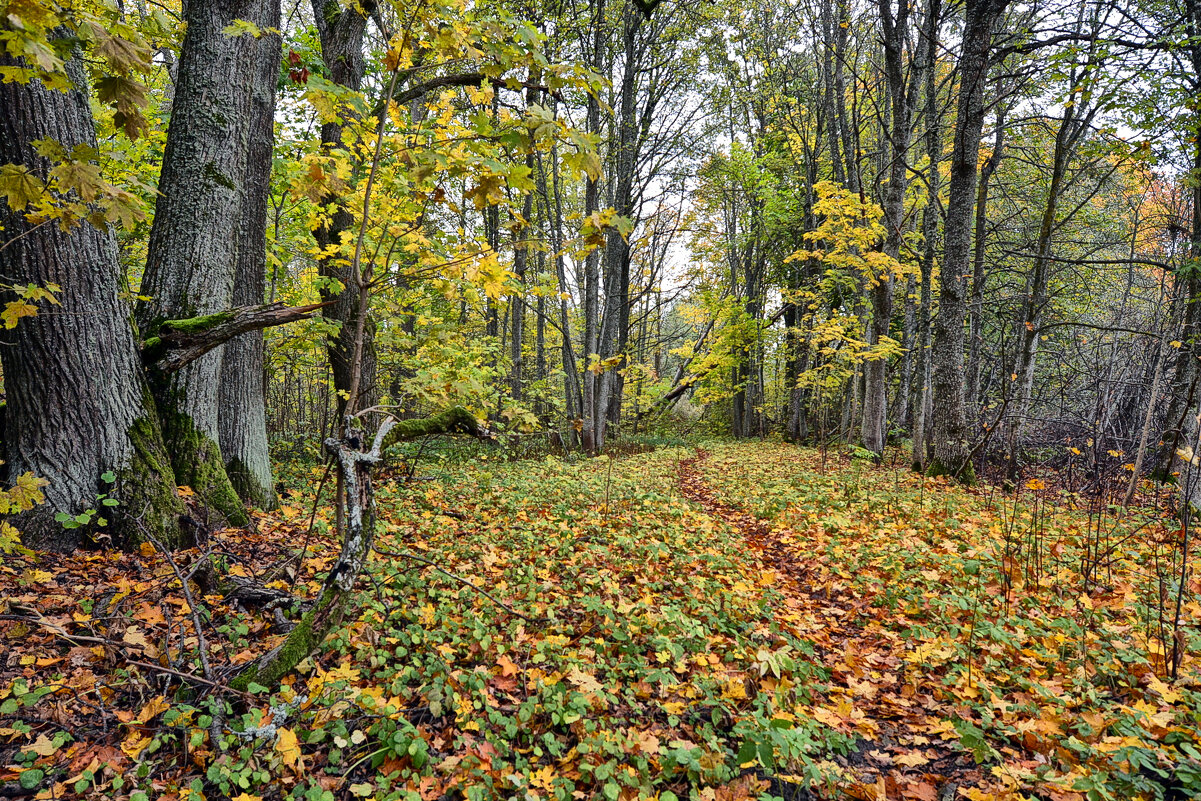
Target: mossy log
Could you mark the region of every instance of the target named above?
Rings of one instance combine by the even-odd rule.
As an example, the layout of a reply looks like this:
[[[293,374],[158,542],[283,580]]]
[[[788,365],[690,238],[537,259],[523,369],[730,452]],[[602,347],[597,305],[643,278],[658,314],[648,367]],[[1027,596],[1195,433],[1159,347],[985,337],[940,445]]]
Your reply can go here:
[[[286,307],[281,302],[236,308],[212,314],[183,319],[161,321],[142,344],[143,360],[161,372],[168,373],[176,371],[240,334],[284,324],[309,317],[316,311],[331,304],[321,303],[297,307]]]
[[[414,420],[396,421],[382,444],[385,449],[397,443],[416,439],[425,436],[454,433],[463,433],[482,438],[491,437],[491,432],[479,423],[473,414],[459,405],[434,416]]]

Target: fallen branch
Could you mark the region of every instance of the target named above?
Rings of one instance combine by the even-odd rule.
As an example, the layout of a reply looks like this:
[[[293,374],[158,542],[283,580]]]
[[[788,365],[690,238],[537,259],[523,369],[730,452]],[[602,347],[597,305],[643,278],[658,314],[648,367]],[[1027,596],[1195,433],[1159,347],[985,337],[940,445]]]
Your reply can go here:
[[[219,346],[239,335],[308,318],[315,312],[336,301],[289,308],[281,303],[241,307],[218,313],[180,320],[169,320],[162,322],[142,346],[143,361],[164,373],[174,372]]]
[[[385,449],[396,443],[439,434],[463,433],[483,439],[491,438],[494,434],[479,422],[471,412],[461,406],[449,409],[441,413],[430,417],[412,420],[396,421],[381,446]]]
[[[244,667],[230,683],[235,689],[246,690],[251,682],[272,687],[319,646],[332,631],[345,619],[356,582],[371,552],[374,533],[375,511],[370,470],[379,462],[383,443],[397,421],[388,417],[377,432],[370,452],[356,450],[357,438],[327,439],[325,445],[338,463],[346,506],[346,521],[340,555],[326,577],[322,590],[313,606],[289,633],[279,646]]]

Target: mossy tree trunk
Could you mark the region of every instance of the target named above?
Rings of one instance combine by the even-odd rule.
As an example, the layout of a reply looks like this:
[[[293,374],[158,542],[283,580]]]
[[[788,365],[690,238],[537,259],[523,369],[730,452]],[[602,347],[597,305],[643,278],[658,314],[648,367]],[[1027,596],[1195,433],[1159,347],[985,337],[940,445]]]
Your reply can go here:
[[[276,500],[267,439],[264,376],[264,337],[261,329],[236,336],[224,348],[220,390],[219,441],[228,476],[242,500],[264,509],[274,508]],[[283,44],[280,35],[271,32],[253,42],[253,83],[248,99],[249,138],[232,299],[235,306],[249,306],[264,303],[265,292],[267,211],[274,143],[275,92]],[[259,0],[260,17],[253,21],[263,30],[279,28],[279,4],[270,0]]]
[[[27,546],[68,552],[79,546],[85,533],[107,532],[119,544],[134,545],[148,534],[164,543],[179,544],[182,506],[175,493],[175,480],[145,379],[127,308],[119,296],[120,270],[113,231],[84,223],[63,231],[58,225],[31,225],[23,215],[0,203],[4,245],[0,250],[0,274],[15,284],[59,285],[58,305],[41,304],[37,316],[21,320],[0,349],[7,400],[4,442],[12,476],[29,471],[48,481],[45,504],[17,523]],[[40,82],[0,83],[0,163],[19,164],[44,178],[51,165],[35,153],[33,142],[53,139],[70,152],[75,145],[97,146],[81,57],[74,58],[66,68],[75,88],[64,92],[47,90]],[[66,528],[54,518],[57,514],[78,515],[94,508],[110,525]],[[103,492],[120,504],[114,508],[102,505],[96,497]]]
[[[232,304],[238,237],[249,136],[249,97],[252,81],[253,37],[228,37],[223,31],[237,19],[255,19],[260,0],[222,0],[184,5],[187,30],[181,50],[175,94],[141,294],[150,298],[139,304],[137,317],[144,336],[154,337],[163,321],[185,319],[227,310]],[[177,480],[191,487],[217,519],[241,526],[248,521],[243,505],[230,481],[219,447],[218,413],[222,350],[218,347],[170,374],[151,368],[150,380]]]

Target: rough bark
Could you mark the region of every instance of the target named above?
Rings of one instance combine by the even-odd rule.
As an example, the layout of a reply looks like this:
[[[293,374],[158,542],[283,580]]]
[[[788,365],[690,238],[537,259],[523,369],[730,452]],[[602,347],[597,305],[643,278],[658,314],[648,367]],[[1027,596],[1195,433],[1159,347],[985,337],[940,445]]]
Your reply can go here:
[[[964,279],[970,268],[971,232],[984,112],[984,90],[989,70],[989,58],[994,24],[1006,7],[1008,0],[968,0],[959,67],[960,80],[946,219],[944,226],[944,258],[939,299],[939,313],[934,322],[932,364],[934,457],[928,469],[930,474],[954,476],[965,483],[974,483],[975,478],[970,459],[964,397],[964,324],[966,313],[966,287]]]
[[[252,48],[253,84],[247,100],[249,135],[232,299],[233,306],[249,306],[265,302],[267,212],[274,145],[275,92],[283,42],[278,34],[266,33],[260,38],[246,44]],[[267,439],[264,376],[264,332],[252,331],[230,340],[224,349],[219,398],[219,442],[229,478],[241,499],[263,509],[274,508],[276,501]],[[253,21],[262,29],[277,29],[280,23],[279,0],[258,0],[258,15]]]
[[[287,307],[280,303],[271,303],[255,306],[241,307],[188,319],[163,321],[159,324],[156,335],[142,343],[142,360],[153,370],[161,374],[167,374],[178,371],[231,340],[244,334],[306,318],[327,304],[315,304],[299,307]]]
[[[226,0],[222,2],[185,4],[187,30],[181,51],[178,80],[165,151],[141,294],[149,299],[139,303],[137,316],[143,337],[154,337],[163,321],[185,319],[226,311],[231,305],[237,250],[237,232],[248,143],[247,102],[251,81],[249,37],[228,37],[223,30],[235,21],[254,15],[254,0]],[[249,519],[230,481],[219,449],[218,409],[222,352],[218,347],[173,373],[150,370],[150,381],[177,480],[191,487],[210,509],[233,525],[244,525]]]
[[[630,246],[629,241],[614,229],[607,234],[605,253],[605,298],[597,352],[602,363],[611,363],[599,375],[595,409],[595,446],[597,450],[603,449],[609,424],[620,416],[621,394],[621,370],[626,366],[622,356],[628,329]],[[614,206],[619,215],[632,218],[634,209],[634,184],[638,152],[638,130],[636,112],[639,59],[637,34],[644,17],[631,6],[626,8],[624,28],[624,62],[619,94],[620,99],[615,147]]]
[[[7,404],[3,437],[11,476],[29,471],[50,482],[45,489],[46,503],[16,523],[29,547],[65,551],[78,547],[87,528],[66,529],[54,519],[57,513],[76,515],[90,508],[102,509],[111,523],[105,530],[120,544],[129,546],[148,535],[175,546],[183,542],[179,521],[183,508],[175,493],[175,480],[143,374],[128,309],[119,294],[121,276],[113,233],[84,223],[63,231],[56,225],[33,226],[5,204],[0,209],[4,243],[0,250],[0,273],[15,284],[60,285],[59,305],[42,304],[36,317],[22,319],[14,330],[6,332],[1,350]],[[97,146],[81,58],[69,60],[66,70],[75,88],[68,92],[49,91],[39,83],[0,83],[0,163],[19,164],[44,177],[51,164],[34,153],[32,141],[53,139],[69,150],[78,144]],[[107,493],[121,504],[113,509],[96,505],[99,493]],[[117,478],[112,485],[100,478],[110,470]]]

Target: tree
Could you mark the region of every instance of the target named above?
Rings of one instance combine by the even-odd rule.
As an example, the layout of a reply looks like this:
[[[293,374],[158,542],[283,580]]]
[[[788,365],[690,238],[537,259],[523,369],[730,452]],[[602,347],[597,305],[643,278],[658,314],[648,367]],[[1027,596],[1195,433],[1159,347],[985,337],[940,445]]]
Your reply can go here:
[[[13,475],[28,471],[46,481],[46,502],[18,522],[27,546],[68,552],[81,544],[86,524],[112,518],[108,531],[119,544],[135,544],[148,534],[168,542],[179,542],[182,505],[175,493],[176,481],[145,376],[128,310],[119,293],[120,275],[114,236],[102,214],[99,225],[72,219],[33,221],[30,202],[82,202],[101,190],[89,177],[99,177],[94,165],[97,144],[81,53],[71,53],[62,70],[67,83],[50,88],[41,80],[0,82],[0,156],[7,180],[19,175],[29,182],[30,197],[17,197],[6,181],[8,203],[2,208],[5,243],[0,249],[0,272],[13,283],[55,289],[56,304],[6,333],[5,347],[0,348],[6,387],[4,451]],[[55,163],[37,150],[50,148],[72,155],[71,161]],[[102,493],[120,504],[118,513],[97,504]],[[6,57],[5,67],[20,63]]]
[[[139,212],[131,194],[103,181],[96,167],[96,137],[77,40],[104,54],[99,80],[116,110],[114,121],[134,136],[146,125],[138,105],[144,88],[135,78],[149,66],[150,51],[136,30],[118,19],[85,14],[60,18],[52,8],[41,19],[23,21],[20,42],[26,53],[67,52],[67,61],[26,56],[5,73],[4,92],[8,231],[16,231],[2,249],[6,272],[34,285],[53,285],[65,315],[51,314],[25,327],[5,360],[6,383],[14,403],[5,420],[5,446],[12,464],[48,480],[47,505],[34,511],[26,535],[31,545],[70,550],[105,524],[126,547],[150,537],[170,547],[185,541],[175,484],[187,482],[219,518],[244,522],[246,514],[230,483],[217,443],[219,348],[233,336],[306,317],[315,307],[284,309],[278,306],[231,307],[239,190],[246,164],[246,84],[233,79],[245,72],[246,40],[225,33],[237,20],[263,13],[265,5],[191,6],[191,24],[185,40],[143,290],[154,293],[139,304],[139,324],[135,329],[119,292],[122,282],[110,225],[117,220],[131,221]],[[62,369],[45,376],[48,354],[62,354]],[[210,113],[206,98],[214,99],[228,115]],[[68,527],[49,525],[49,514]]]
[[[277,83],[282,52],[282,37],[273,31],[280,25],[278,3],[259,0],[253,22],[260,30],[255,38],[241,43],[250,49],[251,86],[246,96],[248,138],[242,192],[232,295],[233,306],[250,306],[265,303],[267,214],[274,154],[274,118]],[[219,444],[234,491],[245,501],[262,508],[273,508],[276,500],[267,439],[264,376],[264,337],[262,331],[252,331],[232,339],[224,348],[219,390]]]
[[[989,71],[992,33],[1009,0],[967,0],[962,47],[958,65],[960,83],[956,109],[957,114],[950,170],[948,203],[943,236],[945,245],[939,296],[939,311],[933,326],[933,404],[932,409],[934,457],[928,468],[929,474],[953,476],[967,483],[974,483],[974,471],[969,460],[969,446],[964,394],[964,321],[966,314],[966,277],[969,273],[971,235],[979,152],[985,111],[984,90]]]

